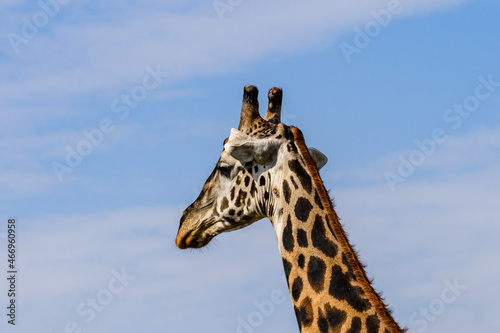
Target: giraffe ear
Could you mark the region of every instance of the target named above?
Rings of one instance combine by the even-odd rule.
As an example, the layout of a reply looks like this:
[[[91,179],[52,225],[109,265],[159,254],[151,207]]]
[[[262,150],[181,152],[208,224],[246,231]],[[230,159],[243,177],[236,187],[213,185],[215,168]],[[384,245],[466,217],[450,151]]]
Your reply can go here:
[[[277,151],[280,146],[280,142],[275,139],[259,139],[253,138],[246,134],[233,128],[230,135],[230,136],[224,146],[224,150],[243,163],[253,161],[263,165],[272,162],[276,157]]]
[[[315,148],[311,147],[308,148],[309,152],[309,153],[315,162],[318,169],[319,170],[328,162],[328,158],[322,152]]]

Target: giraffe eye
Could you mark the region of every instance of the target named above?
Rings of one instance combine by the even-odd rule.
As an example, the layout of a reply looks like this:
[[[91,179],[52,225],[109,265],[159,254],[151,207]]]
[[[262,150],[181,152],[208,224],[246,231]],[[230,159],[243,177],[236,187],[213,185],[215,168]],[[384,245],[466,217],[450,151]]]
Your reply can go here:
[[[227,178],[229,178],[231,174],[232,168],[231,166],[219,166],[218,169],[221,175]]]

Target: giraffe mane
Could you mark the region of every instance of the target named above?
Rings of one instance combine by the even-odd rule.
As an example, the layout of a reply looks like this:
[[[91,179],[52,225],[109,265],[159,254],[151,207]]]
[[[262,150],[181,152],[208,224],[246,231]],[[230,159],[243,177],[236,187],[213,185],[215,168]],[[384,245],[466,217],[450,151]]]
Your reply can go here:
[[[407,329],[401,329],[397,323],[391,319],[391,309],[385,304],[384,299],[380,293],[376,291],[372,285],[372,280],[366,275],[365,266],[359,259],[358,254],[348,241],[347,235],[341,225],[340,219],[334,209],[334,204],[325,188],[317,167],[315,162],[311,156],[306,145],[302,132],[296,127],[291,127],[295,142],[317,189],[321,201],[327,212],[329,220],[326,222],[337,238],[345,252],[348,261],[352,268],[357,280],[360,281],[362,289],[366,294],[372,304],[374,304],[379,311],[384,314],[382,317],[383,322],[392,330],[407,331]]]

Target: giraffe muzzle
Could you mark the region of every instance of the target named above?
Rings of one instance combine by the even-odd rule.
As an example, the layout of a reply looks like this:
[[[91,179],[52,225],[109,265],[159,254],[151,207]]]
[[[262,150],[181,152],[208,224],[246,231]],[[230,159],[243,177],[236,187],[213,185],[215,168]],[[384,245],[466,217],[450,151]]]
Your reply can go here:
[[[189,215],[186,209],[183,213],[180,223],[179,229],[175,241],[176,245],[179,249],[196,248],[200,248],[206,246],[210,241],[213,237],[206,235],[201,231],[197,229],[192,227],[189,222],[186,222],[186,220]]]
[[[205,246],[209,243],[212,238],[213,237],[209,237],[195,234],[195,231],[188,231],[188,232],[184,234],[179,231],[176,238],[176,245],[179,249],[196,248],[201,248]]]

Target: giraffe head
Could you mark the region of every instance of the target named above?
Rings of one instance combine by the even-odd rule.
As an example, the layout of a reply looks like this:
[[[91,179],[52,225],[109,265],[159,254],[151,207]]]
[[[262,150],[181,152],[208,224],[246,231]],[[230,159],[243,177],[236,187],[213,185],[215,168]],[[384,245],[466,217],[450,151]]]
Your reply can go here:
[[[230,135],[224,142],[224,148],[217,164],[205,183],[199,197],[183,212],[176,240],[178,248],[199,248],[205,246],[218,234],[242,228],[265,217],[271,217],[279,212],[279,192],[276,187],[290,167],[287,163],[298,152],[292,143],[294,139],[290,128],[280,122],[280,115],[282,96],[282,89],[274,88],[269,91],[269,100],[268,109],[264,118],[259,115],[258,90],[253,86],[245,86],[239,129],[232,129]],[[308,148],[319,169],[326,163],[326,156],[314,148]]]

